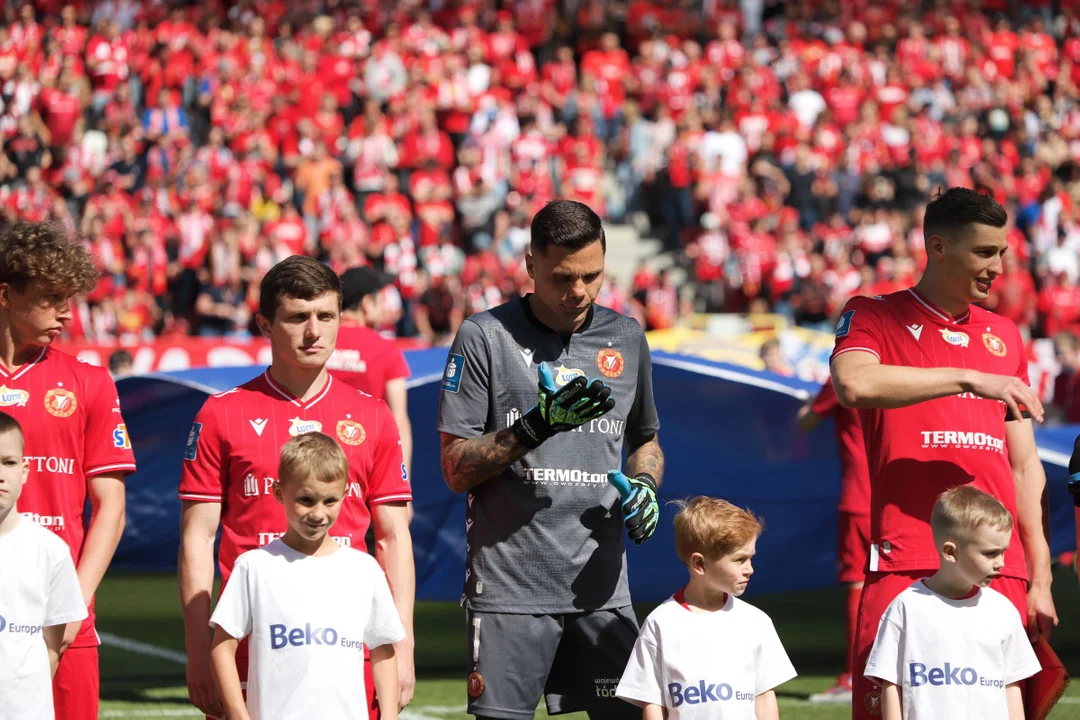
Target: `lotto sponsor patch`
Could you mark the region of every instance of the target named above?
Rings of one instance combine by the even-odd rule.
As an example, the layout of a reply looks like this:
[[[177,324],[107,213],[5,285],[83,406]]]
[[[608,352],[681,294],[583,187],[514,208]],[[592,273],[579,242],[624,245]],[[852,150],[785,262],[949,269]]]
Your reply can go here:
[[[450,353],[448,357],[442,384],[442,390],[448,392],[455,393],[459,392],[462,377],[464,368],[464,356],[460,354]]]

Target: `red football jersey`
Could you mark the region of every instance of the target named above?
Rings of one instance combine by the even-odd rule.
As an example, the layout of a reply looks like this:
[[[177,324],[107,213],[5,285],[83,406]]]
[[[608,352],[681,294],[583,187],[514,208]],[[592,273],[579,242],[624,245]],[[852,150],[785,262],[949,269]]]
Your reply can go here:
[[[24,455],[29,462],[29,475],[18,503],[18,509],[24,516],[53,531],[67,543],[77,564],[82,552],[85,535],[84,514],[87,498],[87,480],[97,475],[134,473],[136,467],[130,441],[120,409],[116,386],[106,370],[83,362],[55,349],[43,347],[35,359],[11,374],[0,367],[0,410],[9,414],[21,424],[25,438]],[[93,647],[100,644],[94,628],[94,611],[92,606],[72,647]]]
[[[339,518],[329,532],[340,544],[362,549],[370,521],[369,504],[411,501],[411,490],[406,476],[396,424],[386,405],[331,377],[320,393],[304,404],[273,381],[268,371],[241,386],[208,398],[197,415],[188,439],[179,492],[180,500],[222,503],[222,531],[218,562],[224,584],[238,555],[279,538],[287,528],[284,510],[272,495],[282,447],[292,436],[319,430],[337,439],[349,461],[349,486]]]
[[[997,498],[1016,517],[1016,492],[1005,441],[1006,406],[1002,402],[964,393],[902,408],[859,410],[871,480],[871,526],[870,571],[933,570],[940,564],[928,520],[937,497],[947,489],[969,483]],[[878,357],[882,364],[913,367],[955,367],[1017,377],[1029,384],[1025,350],[1017,327],[1011,321],[975,305],[955,320],[910,289],[877,298],[856,297],[849,301],[838,323],[833,357],[852,351],[868,352]],[[1006,557],[1002,575],[1027,579],[1024,555],[1015,523]]]
[[[841,464],[842,474],[839,511],[867,516],[870,512],[870,483],[862,430],[857,411],[840,406],[831,378],[823,386],[811,406],[811,410],[820,417],[833,417]]]
[[[340,326],[336,347],[326,366],[333,375],[374,398],[386,400],[386,382],[399,378],[408,378],[410,374],[404,355],[395,342],[382,336],[373,329],[343,321]]]

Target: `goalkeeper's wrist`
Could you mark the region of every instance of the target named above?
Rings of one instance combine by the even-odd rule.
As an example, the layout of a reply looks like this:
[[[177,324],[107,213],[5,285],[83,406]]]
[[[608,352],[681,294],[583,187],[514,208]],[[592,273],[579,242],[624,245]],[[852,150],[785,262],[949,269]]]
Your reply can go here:
[[[539,407],[534,407],[511,425],[511,429],[520,442],[529,449],[534,449],[555,434],[543,417]]]
[[[642,472],[633,476],[633,479],[644,483],[655,493],[657,489],[658,485],[655,478],[648,473]]]

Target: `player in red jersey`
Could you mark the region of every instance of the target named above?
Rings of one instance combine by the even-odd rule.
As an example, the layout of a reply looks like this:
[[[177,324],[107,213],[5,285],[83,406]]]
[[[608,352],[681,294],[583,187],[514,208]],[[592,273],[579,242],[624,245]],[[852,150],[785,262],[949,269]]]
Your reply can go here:
[[[70,624],[65,631],[60,662],[53,682],[55,715],[66,720],[97,720],[99,699],[98,640],[94,624],[93,597],[118,545],[124,526],[125,501],[124,478],[136,468],[114,383],[105,369],[84,364],[50,346],[71,318],[70,297],[93,289],[98,276],[90,256],[59,227],[41,223],[26,223],[13,226],[0,237],[0,406],[27,429],[25,445],[30,474],[19,503],[22,514],[57,533],[70,547],[89,614],[84,622]],[[84,510],[88,497],[91,505],[90,522],[84,526]]]
[[[382,289],[393,282],[392,277],[368,267],[356,267],[346,271],[340,276],[342,297],[342,316],[336,347],[326,365],[333,375],[371,396],[386,402],[395,418],[402,443],[402,453],[407,470],[411,470],[412,434],[407,408],[407,393],[405,381],[409,376],[409,369],[403,354],[395,342],[380,335],[373,327],[379,324],[383,315]]]
[[[281,446],[293,435],[319,430],[337,438],[350,462],[349,490],[331,536],[344,545],[362,546],[369,523],[374,525],[378,559],[385,571],[408,637],[396,646],[401,684],[401,708],[410,701],[414,682],[412,621],[415,581],[407,503],[412,500],[395,422],[385,404],[332,377],[325,366],[334,347],[340,321],[341,294],[338,277],[324,265],[308,257],[292,256],[272,268],[261,281],[258,326],[271,343],[271,366],[261,375],[239,387],[208,398],[195,419],[186,449],[179,496],[183,500],[179,576],[188,657],[187,680],[191,702],[209,715],[222,716],[223,707],[210,671],[210,597],[214,575],[213,550],[218,526],[222,531],[218,565],[225,585],[237,555],[280,537],[287,527],[272,493]],[[247,677],[247,649],[243,644],[237,654],[242,681]]]
[[[824,384],[816,397],[801,408],[798,417],[799,428],[806,432],[812,431],[824,418],[833,417],[842,471],[838,521],[838,579],[847,589],[846,640],[847,657],[845,671],[827,691],[809,696],[810,703],[842,703],[851,701],[854,652],[858,607],[865,578],[868,548],[870,544],[870,484],[862,431],[857,412],[840,405],[831,379]]]
[[[831,371],[840,403],[860,411],[871,481],[871,540],[867,579],[859,606],[852,716],[866,719],[880,713],[879,687],[862,675],[881,617],[891,601],[916,579],[932,574],[938,563],[928,520],[936,497],[947,488],[969,483],[999,499],[1017,520],[1001,576],[991,585],[1013,601],[1031,635],[1048,634],[1057,621],[1051,590],[1050,557],[1044,533],[1042,499],[1046,479],[1036,449],[1031,418],[1042,422],[1044,409],[1028,382],[1026,353],[1015,323],[973,304],[987,299],[992,282],[1003,272],[1001,256],[1007,251],[1005,210],[991,198],[963,188],[952,188],[928,204],[924,218],[928,267],[916,287],[882,297],[851,299],[839,319]]]

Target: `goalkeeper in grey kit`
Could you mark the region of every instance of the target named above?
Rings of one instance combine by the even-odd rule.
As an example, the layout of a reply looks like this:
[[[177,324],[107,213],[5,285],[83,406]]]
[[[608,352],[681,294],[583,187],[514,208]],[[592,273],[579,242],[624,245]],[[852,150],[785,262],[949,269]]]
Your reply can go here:
[[[466,573],[462,601],[469,619],[468,712],[482,718],[531,719],[543,694],[550,715],[584,710],[593,718],[640,718],[640,710],[613,695],[639,632],[627,584],[624,533],[638,545],[653,535],[660,514],[655,491],[663,478],[664,460],[657,436],[659,423],[653,399],[651,361],[644,332],[635,320],[593,304],[604,280],[606,241],[600,218],[584,204],[562,200],[549,203],[533,218],[527,266],[535,292],[464,320],[450,350],[442,385],[438,422],[444,480],[454,492],[468,492]],[[625,442],[627,455],[624,472],[620,470]]]

